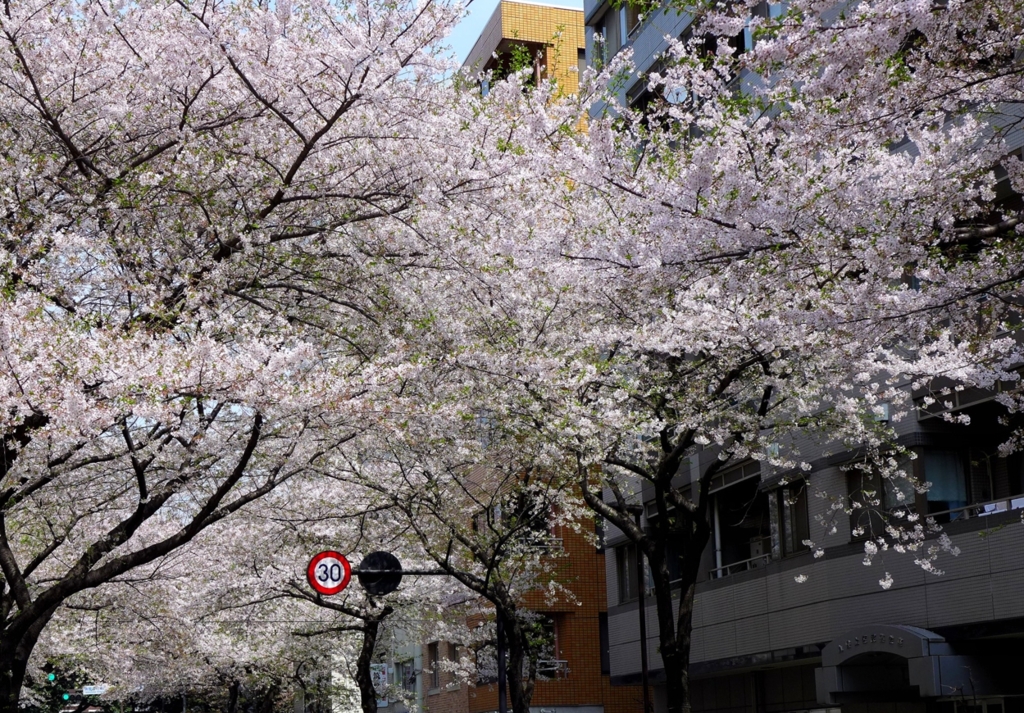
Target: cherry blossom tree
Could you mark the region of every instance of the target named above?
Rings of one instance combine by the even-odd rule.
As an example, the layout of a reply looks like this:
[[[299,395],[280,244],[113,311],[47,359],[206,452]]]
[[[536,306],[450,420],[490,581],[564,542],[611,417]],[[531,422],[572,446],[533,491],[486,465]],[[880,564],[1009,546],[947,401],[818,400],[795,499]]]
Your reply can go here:
[[[913,2],[850,6],[794,1],[780,20],[750,20],[751,2],[703,8],[691,38],[675,43],[660,72],[649,75],[644,110],[617,105],[613,93],[599,97],[610,109],[578,133],[559,108],[540,111],[501,134],[487,160],[502,161],[509,154],[545,155],[546,179],[519,181],[514,198],[491,200],[485,213],[451,220],[462,228],[451,248],[464,272],[446,283],[448,306],[432,325],[442,334],[458,335],[455,345],[436,349],[436,360],[467,379],[492,379],[492,390],[465,391],[464,410],[487,410],[553,471],[573,468],[587,504],[626,534],[650,562],[671,711],[689,710],[687,670],[697,569],[711,532],[708,490],[721,469],[751,458],[784,477],[814,480],[808,462],[821,451],[849,452],[853,469],[878,473],[899,494],[928,487],[902,470],[894,430],[879,417],[885,406],[894,422],[918,409],[911,392],[942,377],[982,389],[1019,381],[1020,259],[1021,164],[1005,141],[1021,120],[1020,17],[1003,23],[1005,4]],[[864,506],[878,511],[864,548],[867,562],[886,549],[908,554],[931,572],[942,550],[956,552],[948,538],[938,538],[909,506],[883,510],[877,492],[858,499],[815,491],[833,504],[812,544],[816,550],[838,516]],[[646,528],[632,520],[642,487],[653,496],[655,511]],[[519,91],[514,80],[480,101],[482,113]],[[1019,434],[1019,395],[1003,393],[1007,424]],[[608,81],[629,68],[626,50],[596,79]],[[757,44],[741,54],[736,40],[748,26]],[[680,604],[673,605],[674,578],[682,579]]]
[[[889,480],[911,480],[893,455],[892,431],[875,417],[883,402],[897,419],[914,408],[909,387],[941,375],[981,387],[1018,379],[1021,162],[1005,154],[1021,98],[1020,19],[999,2],[906,2],[842,8],[795,0],[781,19],[751,22],[754,50],[736,55],[731,42],[749,23],[744,3],[702,8],[692,39],[678,41],[660,73],[649,75],[647,111],[618,106],[600,86],[628,67],[628,52],[562,102],[543,84],[526,93],[517,74],[482,96],[435,81],[447,66],[431,48],[459,13],[441,4],[115,2],[7,2],[1,22],[0,143],[9,176],[2,190],[0,557],[0,711],[14,711],[33,649],[65,606],[133,582],[146,591],[179,552],[208,552],[246,532],[231,525],[269,496],[373,492],[403,517],[414,550],[496,605],[510,639],[514,675],[529,658],[517,597],[537,585],[538,558],[520,540],[537,520],[573,516],[575,492],[638,545],[651,566],[672,711],[689,709],[687,667],[697,561],[709,538],[708,491],[716,472],[747,458],[799,477],[808,466],[798,442],[854,452]],[[929,569],[936,558],[923,524],[906,508],[887,513],[870,546],[908,551]],[[639,484],[652,489],[658,518],[646,529],[631,518]],[[682,604],[673,611],[668,543],[681,548]],[[513,685],[513,707],[521,713],[529,706],[530,676]],[[480,447],[478,425],[499,424],[497,447]],[[611,108],[582,129],[580,116],[598,98]],[[534,498],[522,514],[504,498],[519,492]],[[267,567],[280,590],[288,576],[278,562]],[[676,477],[691,462],[702,470],[691,483]],[[1011,417],[1022,404],[1005,395]]]
[[[401,358],[379,321],[387,313],[388,281],[402,266],[409,229],[397,216],[414,202],[454,194],[462,187],[438,171],[447,147],[431,139],[430,116],[444,116],[434,77],[447,66],[431,48],[458,16],[459,8],[440,3],[134,3],[26,1],[3,6],[0,141],[8,175],[3,190],[0,318],[2,451],[0,473],[0,711],[15,710],[32,649],[68,599],[160,564],[209,529],[296,478],[315,477],[317,467],[365,425],[370,396],[403,380]]]
[[[337,476],[372,490],[401,517],[401,528],[435,570],[446,573],[449,590],[453,581],[466,596],[438,601],[440,618],[447,620],[444,638],[478,649],[477,660],[450,664],[462,676],[493,674],[493,661],[479,654],[491,644],[504,645],[507,655],[506,672],[511,709],[519,713],[528,712],[546,643],[535,608],[539,602],[573,597],[558,579],[558,559],[565,554],[553,545],[552,530],[561,527],[578,529],[583,518],[582,503],[572,496],[573,482],[536,464],[532,453],[507,440],[502,424],[485,413],[467,414],[454,411],[455,423],[434,414],[411,417],[390,438],[374,438],[372,449],[358,454]],[[441,389],[403,395],[410,403],[451,394],[449,382]],[[464,629],[470,618],[495,621],[470,632]],[[462,387],[460,400],[475,403]]]
[[[305,580],[306,564],[315,552],[332,548],[348,554],[356,566],[363,553],[379,549],[396,552],[406,566],[416,567],[423,557],[406,534],[401,513],[391,512],[370,489],[359,491],[326,477],[315,481],[294,479],[233,518],[208,529],[190,543],[153,566],[134,569],[130,576],[70,598],[38,643],[32,674],[37,690],[46,687],[40,668],[47,664],[76,665],[82,673],[112,686],[104,699],[141,700],[205,694],[233,711],[244,694],[273,706],[298,695],[308,702],[353,700],[351,704],[373,712],[384,691],[374,690],[370,665],[387,655],[390,632],[399,631],[415,639],[436,639],[436,611],[451,592],[451,580],[435,577],[406,577],[398,591],[381,597],[368,594],[355,580],[338,596],[322,597]]]

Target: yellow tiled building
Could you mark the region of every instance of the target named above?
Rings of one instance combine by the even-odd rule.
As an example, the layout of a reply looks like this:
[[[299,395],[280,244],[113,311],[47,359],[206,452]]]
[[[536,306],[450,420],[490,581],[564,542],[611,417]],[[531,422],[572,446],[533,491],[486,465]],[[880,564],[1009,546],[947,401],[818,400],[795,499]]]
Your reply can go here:
[[[582,11],[566,7],[502,0],[497,7],[466,59],[464,67],[476,71],[492,70],[499,73],[509,66],[511,56],[516,46],[527,48],[532,58],[536,77],[555,80],[566,95],[576,93],[578,86],[578,70],[586,66],[585,57],[586,42]]]

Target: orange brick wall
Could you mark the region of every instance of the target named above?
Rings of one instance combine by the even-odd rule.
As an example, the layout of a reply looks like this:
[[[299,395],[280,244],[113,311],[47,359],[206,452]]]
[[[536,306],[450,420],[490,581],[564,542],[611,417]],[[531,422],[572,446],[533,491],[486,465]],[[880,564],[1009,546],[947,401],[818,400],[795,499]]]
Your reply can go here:
[[[429,659],[428,648],[429,644],[423,644],[421,652],[424,669],[421,678],[424,709],[434,713],[466,713],[469,709],[470,687],[465,684],[459,684],[453,674],[442,670],[439,672],[440,686],[436,689],[431,688],[432,675],[426,671]],[[450,646],[447,642],[440,642],[439,651],[441,659],[451,658]]]
[[[545,707],[583,705],[603,705],[605,713],[642,713],[642,694],[639,686],[611,687],[608,675],[601,675],[599,614],[607,611],[605,580],[604,555],[598,553],[588,538],[567,528],[560,528],[554,535],[562,538],[565,555],[556,559],[556,579],[574,593],[576,601],[562,600],[549,605],[539,593],[532,593],[524,598],[523,605],[536,611],[551,614],[556,618],[559,650],[557,657],[568,662],[569,672],[564,678],[537,682],[530,706]],[[444,691],[445,679],[442,673],[442,693],[424,694],[424,705],[428,713],[484,713],[497,710],[497,686],[493,683],[462,688],[454,691]],[[445,656],[446,644],[441,644],[441,654]],[[428,660],[425,646],[422,660]],[[425,675],[425,692],[429,677]]]

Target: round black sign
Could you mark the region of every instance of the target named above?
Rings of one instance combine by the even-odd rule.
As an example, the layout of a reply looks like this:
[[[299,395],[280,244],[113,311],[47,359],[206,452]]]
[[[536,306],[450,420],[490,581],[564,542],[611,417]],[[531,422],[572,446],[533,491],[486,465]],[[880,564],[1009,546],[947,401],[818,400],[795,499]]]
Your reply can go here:
[[[360,562],[358,578],[360,584],[367,593],[374,595],[382,595],[390,593],[397,589],[402,579],[402,568],[398,559],[391,553],[383,551],[377,551],[369,554]]]

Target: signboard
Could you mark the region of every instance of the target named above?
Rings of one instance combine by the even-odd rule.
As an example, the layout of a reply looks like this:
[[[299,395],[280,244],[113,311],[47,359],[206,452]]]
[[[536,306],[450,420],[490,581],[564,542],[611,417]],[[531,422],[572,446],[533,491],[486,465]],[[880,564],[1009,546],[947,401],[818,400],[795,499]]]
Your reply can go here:
[[[378,696],[382,696],[386,691],[388,684],[388,668],[387,664],[377,664],[371,663],[370,668],[371,680],[374,688]],[[378,698],[376,703],[378,708],[387,706],[389,701],[385,698]]]
[[[109,690],[109,686],[105,684],[97,684],[93,685],[84,685],[81,693],[86,696],[95,695],[101,695]]]
[[[397,589],[402,581],[402,566],[396,556],[383,550],[369,553],[361,562],[357,571],[360,584],[367,593],[375,595],[384,595],[392,592]]]
[[[314,556],[307,567],[307,578],[310,585],[322,595],[329,596],[340,593],[349,583],[351,579],[351,566],[347,559],[339,553],[334,551],[323,551]]]

